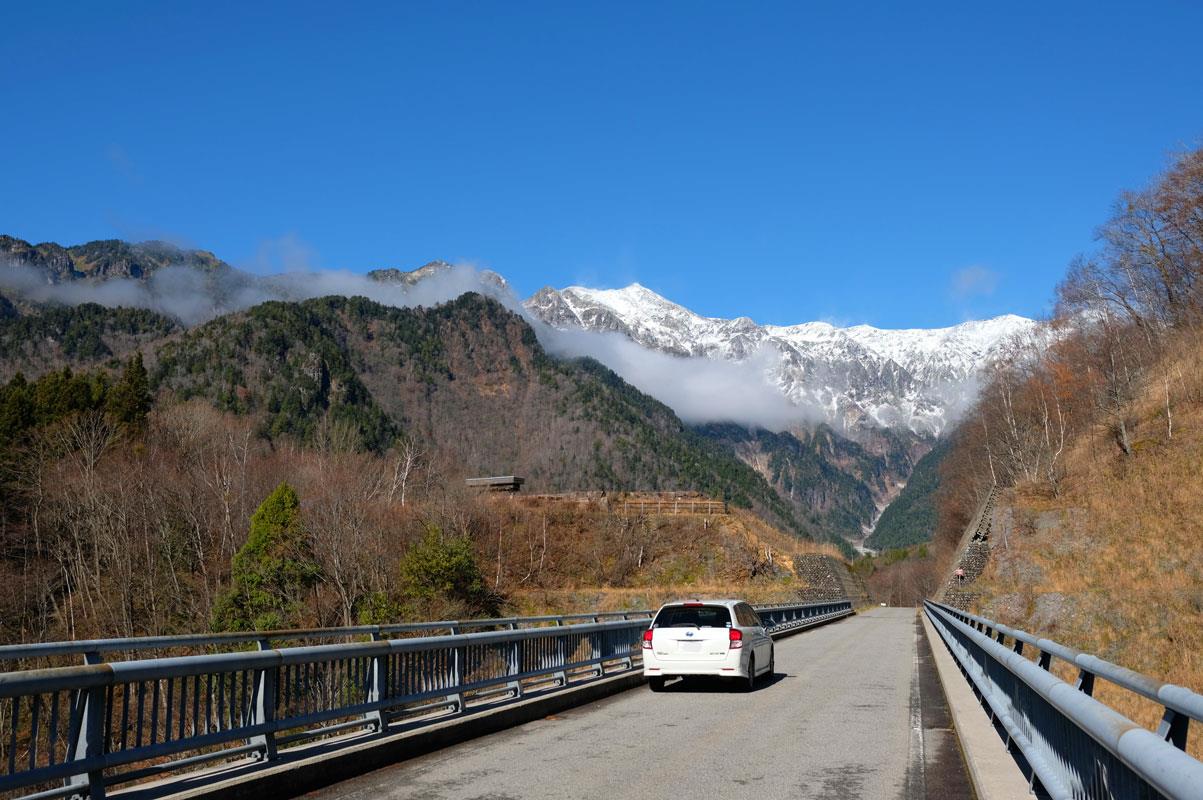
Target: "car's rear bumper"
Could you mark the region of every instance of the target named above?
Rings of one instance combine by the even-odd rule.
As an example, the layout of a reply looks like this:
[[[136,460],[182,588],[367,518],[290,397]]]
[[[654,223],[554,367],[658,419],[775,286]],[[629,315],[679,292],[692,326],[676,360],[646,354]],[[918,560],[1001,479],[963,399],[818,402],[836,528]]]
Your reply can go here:
[[[744,650],[733,650],[723,659],[701,659],[695,660],[658,658],[653,652],[645,650],[643,657],[643,672],[646,677],[708,676],[725,677],[747,677],[747,661],[743,656]]]

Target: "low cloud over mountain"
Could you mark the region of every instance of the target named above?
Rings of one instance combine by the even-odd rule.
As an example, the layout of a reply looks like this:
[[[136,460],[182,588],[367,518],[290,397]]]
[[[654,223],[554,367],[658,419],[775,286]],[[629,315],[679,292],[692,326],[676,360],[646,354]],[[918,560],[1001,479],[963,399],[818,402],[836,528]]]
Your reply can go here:
[[[975,395],[977,374],[1008,338],[1034,324],[1014,315],[935,330],[885,331],[862,325],[842,329],[820,321],[791,326],[762,326],[745,317],[728,320],[702,317],[636,284],[619,290],[545,289],[523,303],[499,274],[435,261],[416,270],[383,269],[364,274],[341,270],[300,271],[261,276],[238,270],[205,251],[180,249],[165,243],[94,242],[74,247],[31,243],[0,236],[0,292],[28,302],[137,307],[157,311],[190,326],[270,300],[294,301],[330,295],[362,296],[393,307],[430,306],[475,291],[492,297],[528,319],[545,348],[561,357],[595,357],[637,387],[671,406],[687,423],[732,422],[776,431],[822,421],[847,432],[883,427],[908,430],[921,435],[939,434]]]

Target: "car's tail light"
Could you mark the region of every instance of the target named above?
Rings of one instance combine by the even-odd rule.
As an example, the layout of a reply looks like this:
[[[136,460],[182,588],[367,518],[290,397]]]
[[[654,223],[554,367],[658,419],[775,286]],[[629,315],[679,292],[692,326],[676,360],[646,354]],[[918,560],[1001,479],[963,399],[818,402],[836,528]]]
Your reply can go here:
[[[742,631],[732,628],[729,631],[729,648],[733,649],[742,648]]]
[[[642,646],[643,649],[652,649],[653,629],[649,629],[644,631],[643,635]]]

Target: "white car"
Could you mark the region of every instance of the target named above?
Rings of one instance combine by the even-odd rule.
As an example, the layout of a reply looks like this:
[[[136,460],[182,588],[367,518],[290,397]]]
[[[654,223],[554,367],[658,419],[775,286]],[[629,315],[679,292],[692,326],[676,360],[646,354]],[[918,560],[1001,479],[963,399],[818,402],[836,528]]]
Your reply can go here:
[[[775,665],[773,640],[766,632],[757,613],[748,603],[736,600],[696,600],[670,603],[661,607],[642,638],[643,670],[652,691],[662,691],[668,678],[688,676],[711,676],[739,680],[743,689],[751,691],[760,675],[772,676]]]

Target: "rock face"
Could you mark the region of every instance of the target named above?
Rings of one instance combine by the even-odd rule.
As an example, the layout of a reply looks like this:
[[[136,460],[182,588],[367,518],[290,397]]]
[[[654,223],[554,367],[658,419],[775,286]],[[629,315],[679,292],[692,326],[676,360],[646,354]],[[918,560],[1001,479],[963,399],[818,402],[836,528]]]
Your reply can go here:
[[[133,278],[142,279],[167,266],[182,266],[208,271],[231,269],[227,264],[208,251],[183,249],[166,242],[156,241],[133,243],[117,240],[104,240],[68,247],[64,247],[54,243],[31,244],[23,240],[4,235],[0,237],[0,268],[4,263],[31,267],[42,273],[48,283],[54,284],[83,279]]]
[[[386,268],[371,270],[366,275],[371,279],[381,283],[392,284],[407,288],[413,287],[424,281],[446,275],[456,269],[453,264],[440,260],[435,260],[427,263],[413,270],[403,270],[396,268]],[[504,294],[511,292],[508,283],[501,275],[489,270],[484,270],[479,273],[483,285]]]
[[[615,290],[599,290],[582,287],[543,288],[524,303],[533,314],[554,327],[617,332],[646,347],[670,354],[740,361],[763,357],[769,379],[795,404],[822,410],[828,424],[845,431],[878,427],[908,430],[921,435],[938,435],[975,396],[979,372],[1013,335],[1033,330],[1034,321],[1013,315],[937,329],[885,330],[864,325],[842,328],[818,321],[789,326],[759,325],[746,317],[727,319],[702,317],[638,284]]]

